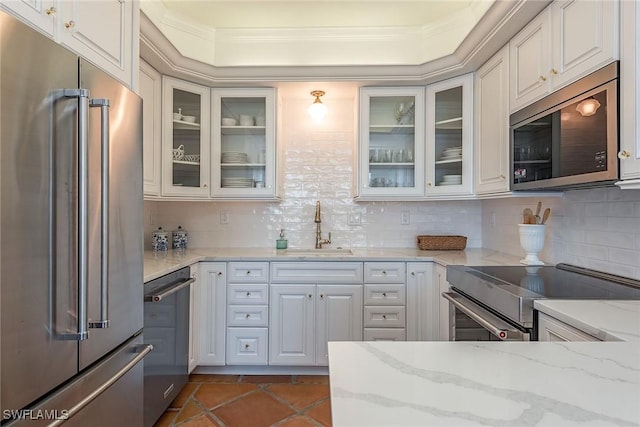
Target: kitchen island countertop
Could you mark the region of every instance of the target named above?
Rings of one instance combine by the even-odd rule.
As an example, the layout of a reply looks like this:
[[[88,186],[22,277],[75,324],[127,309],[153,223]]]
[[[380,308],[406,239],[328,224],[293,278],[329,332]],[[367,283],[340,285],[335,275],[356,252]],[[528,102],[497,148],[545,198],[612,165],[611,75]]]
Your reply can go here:
[[[329,342],[331,400],[333,424],[339,426],[521,426],[527,425],[548,426],[587,425],[636,426],[640,425],[640,344],[636,342],[581,343],[527,342]]]
[[[207,248],[203,249],[171,250],[165,252],[144,251],[144,281],[146,282],[191,264],[201,261],[295,261],[392,261],[413,262],[432,261],[442,265],[518,265],[521,257],[481,248],[471,248],[461,251],[425,251],[414,248],[385,248],[381,249],[353,248],[353,255],[342,255],[338,254],[301,256],[296,254],[279,253],[274,249],[252,248]]]

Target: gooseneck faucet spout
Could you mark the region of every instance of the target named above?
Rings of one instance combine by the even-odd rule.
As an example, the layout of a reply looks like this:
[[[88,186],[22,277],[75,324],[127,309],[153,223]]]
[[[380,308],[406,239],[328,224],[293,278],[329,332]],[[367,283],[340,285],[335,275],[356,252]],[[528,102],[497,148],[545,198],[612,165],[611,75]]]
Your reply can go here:
[[[316,201],[316,208],[314,222],[317,224],[316,229],[316,240],[315,249],[322,249],[322,244],[331,244],[331,233],[328,233],[328,239],[322,239],[321,224],[321,208],[320,201]]]

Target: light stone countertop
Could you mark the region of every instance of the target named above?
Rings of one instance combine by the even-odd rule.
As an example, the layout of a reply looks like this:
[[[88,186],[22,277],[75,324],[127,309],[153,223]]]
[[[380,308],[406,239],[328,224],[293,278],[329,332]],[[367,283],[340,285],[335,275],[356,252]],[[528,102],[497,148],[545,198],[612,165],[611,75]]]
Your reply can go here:
[[[236,248],[220,249],[203,249],[171,250],[164,252],[144,251],[144,281],[146,282],[162,276],[178,269],[200,261],[351,261],[398,261],[409,262],[432,261],[442,265],[468,265],[472,266],[489,265],[519,265],[519,257],[492,250],[479,248],[469,248],[463,251],[423,251],[416,248],[352,249],[354,255],[316,255],[304,256],[279,253],[274,249],[250,248]]]
[[[587,333],[603,341],[634,341],[640,343],[640,301],[590,300],[535,300],[534,308]]]
[[[587,425],[610,426],[640,426],[640,344],[636,342],[581,343],[521,342],[380,342],[329,342],[330,384],[333,425],[337,427],[352,426],[561,426]]]

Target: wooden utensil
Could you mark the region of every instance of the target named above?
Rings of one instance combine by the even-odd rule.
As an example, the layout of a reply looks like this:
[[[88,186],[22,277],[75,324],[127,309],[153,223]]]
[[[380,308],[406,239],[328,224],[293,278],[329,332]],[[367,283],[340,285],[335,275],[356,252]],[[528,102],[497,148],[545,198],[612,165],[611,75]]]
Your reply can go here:
[[[550,208],[546,208],[543,214],[541,224],[545,224],[549,217],[551,212],[551,210]]]
[[[535,218],[534,224],[539,224],[541,223],[541,219],[540,217],[542,205],[541,201],[538,201],[537,203],[535,215],[534,220]]]
[[[532,224],[533,222],[533,211],[529,208],[525,208],[523,211],[523,224]]]

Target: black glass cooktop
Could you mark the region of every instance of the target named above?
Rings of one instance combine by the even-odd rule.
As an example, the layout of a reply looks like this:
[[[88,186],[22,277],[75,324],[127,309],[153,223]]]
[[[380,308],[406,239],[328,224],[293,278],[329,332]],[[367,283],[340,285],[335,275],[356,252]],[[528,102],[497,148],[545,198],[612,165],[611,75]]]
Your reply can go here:
[[[540,298],[559,299],[615,299],[640,300],[640,281],[606,274],[585,269],[576,269],[580,272],[566,270],[565,268],[573,269],[576,267],[560,264],[556,267],[548,266],[539,267],[525,266],[494,266],[462,267],[468,273],[493,285],[500,286],[504,282],[522,288],[523,294],[536,293]],[[535,299],[535,295],[527,295],[531,297]]]

